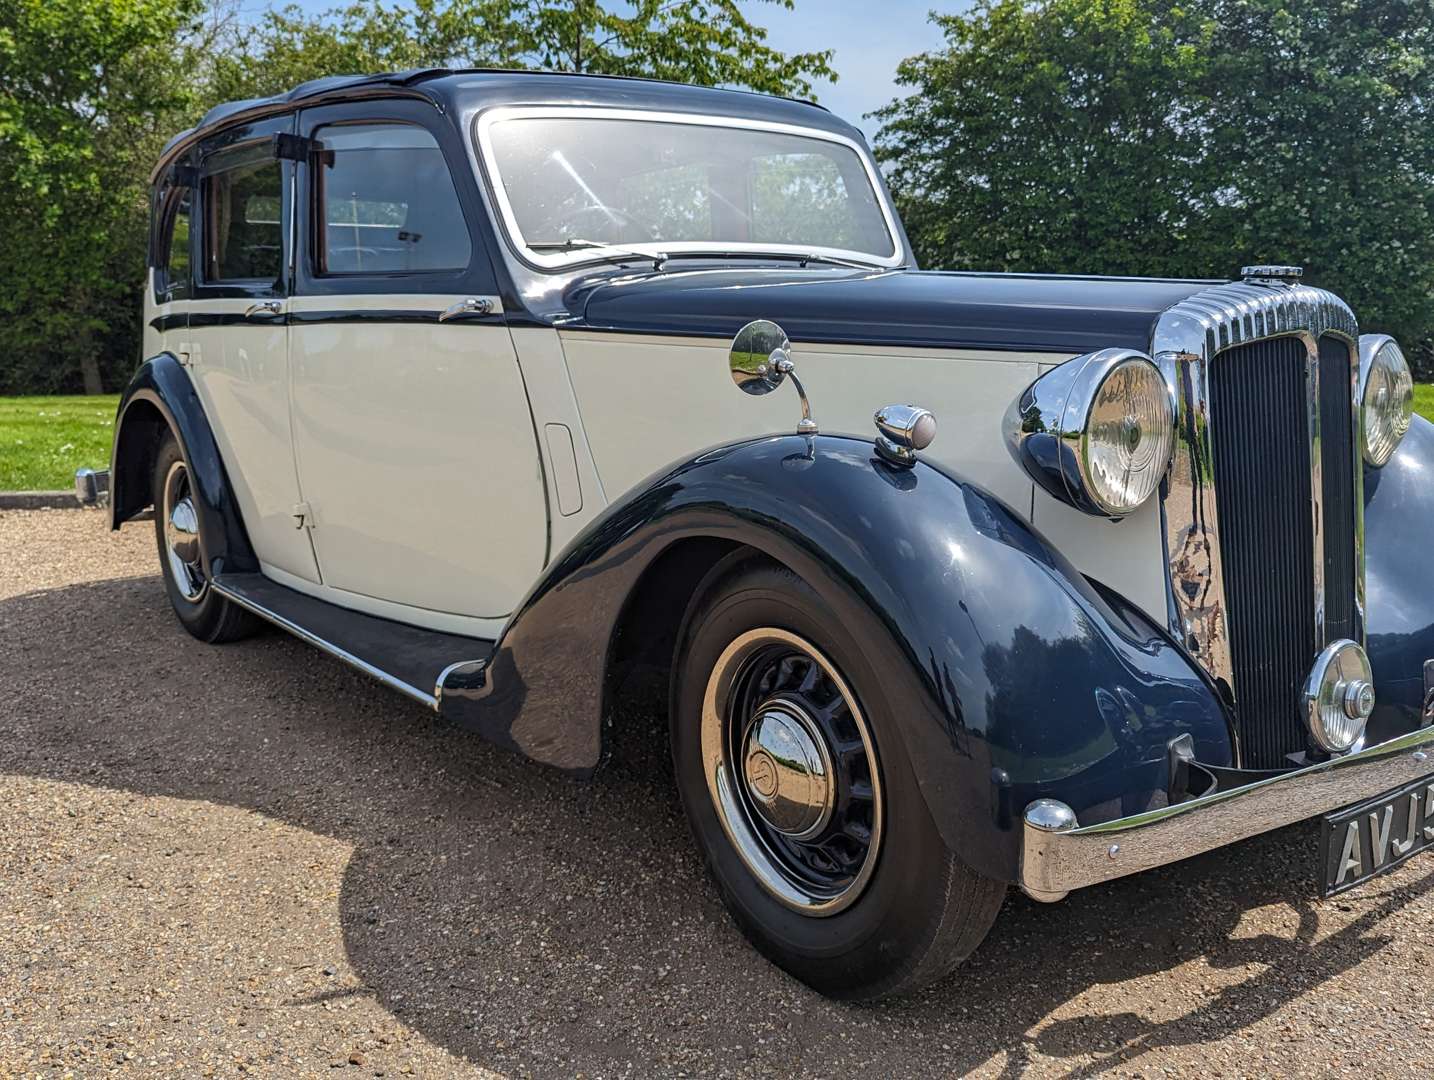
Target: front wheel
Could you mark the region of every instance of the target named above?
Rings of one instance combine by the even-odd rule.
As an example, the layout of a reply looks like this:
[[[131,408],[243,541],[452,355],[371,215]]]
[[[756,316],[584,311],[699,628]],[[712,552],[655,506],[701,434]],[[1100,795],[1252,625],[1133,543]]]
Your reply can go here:
[[[152,482],[154,498],[156,536],[164,584],[174,612],[185,629],[196,638],[212,644],[233,641],[251,634],[258,626],[258,619],[212,589],[209,577],[209,563],[202,539],[201,521],[204,510],[194,490],[192,477],[174,433],[167,431],[157,451]]]
[[[976,874],[946,847],[921,796],[899,733],[893,730],[877,679],[855,639],[814,590],[789,570],[764,560],[749,558],[724,564],[710,575],[690,613],[678,646],[673,690],[672,743],[678,784],[693,831],[729,909],[752,942],[780,966],[826,995],[865,1000],[913,990],[949,972],[984,939],[1004,896],[1004,886]]]

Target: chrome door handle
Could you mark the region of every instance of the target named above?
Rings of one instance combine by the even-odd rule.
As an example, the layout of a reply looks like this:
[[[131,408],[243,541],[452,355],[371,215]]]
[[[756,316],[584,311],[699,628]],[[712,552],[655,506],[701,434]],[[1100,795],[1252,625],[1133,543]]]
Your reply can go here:
[[[467,297],[449,307],[438,316],[438,322],[444,322],[468,315],[488,315],[493,311],[494,305],[491,299],[484,297]]]
[[[282,313],[282,303],[277,300],[264,300],[251,304],[244,312],[245,318],[253,318],[258,316],[269,317],[277,316]]]

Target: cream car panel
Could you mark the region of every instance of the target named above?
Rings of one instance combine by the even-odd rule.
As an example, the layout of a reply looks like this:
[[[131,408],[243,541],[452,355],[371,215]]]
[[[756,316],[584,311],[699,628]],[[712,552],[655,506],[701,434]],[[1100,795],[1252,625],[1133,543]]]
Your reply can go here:
[[[309,596],[356,611],[441,632],[490,640],[498,638],[507,618],[475,618],[439,612],[425,611],[380,599],[312,583],[288,574],[276,567],[261,560],[260,569],[264,575],[277,583]]]
[[[302,296],[291,301],[295,451],[300,478],[312,514],[314,543],[325,585],[346,595],[329,598],[352,607],[354,593],[413,610],[392,616],[433,626],[431,612],[479,619],[506,616],[535,579],[547,559],[547,509],[537,437],[512,339],[502,323],[456,320],[440,324],[436,315],[465,298],[446,295]],[[319,313],[412,311],[414,318],[322,321]]]
[[[1159,497],[1154,497],[1125,518],[1115,522],[1080,512],[1036,487],[1034,495],[1033,525],[1067,558],[1086,575],[1104,583],[1141,608],[1160,627],[1168,626],[1166,567]]]
[[[732,383],[727,366],[728,341],[584,332],[564,332],[564,350],[599,476],[610,495],[629,489],[662,466],[719,443],[793,429],[800,414],[795,392],[787,388],[757,399],[740,393]],[[1002,419],[1011,400],[1036,377],[1041,365],[1067,359],[1041,354],[795,344],[791,352],[822,431],[871,436],[873,412],[883,404],[912,402],[933,410],[941,426],[935,443],[923,455],[990,489],[1023,516],[1030,513],[1032,482],[1013,462],[1003,442]]]
[[[607,499],[594,464],[577,398],[564,361],[563,346],[555,330],[534,328],[514,328],[512,332],[535,423],[544,434],[542,442],[550,522],[550,558],[554,558],[575,535],[606,506]]]
[[[189,369],[209,418],[254,551],[261,560],[305,581],[318,582],[317,568],[307,532],[295,526],[294,510],[301,498],[294,466],[289,407],[288,329],[281,320],[244,317],[255,301],[249,298],[190,301],[192,324],[188,332]],[[166,337],[166,347],[174,349],[183,342]]]

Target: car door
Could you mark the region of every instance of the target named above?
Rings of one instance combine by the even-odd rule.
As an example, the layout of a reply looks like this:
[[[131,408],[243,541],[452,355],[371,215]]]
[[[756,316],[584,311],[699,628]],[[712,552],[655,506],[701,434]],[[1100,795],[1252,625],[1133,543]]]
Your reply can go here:
[[[294,463],[289,407],[289,360],[286,315],[291,246],[293,164],[276,156],[276,137],[292,133],[293,115],[227,129],[200,146],[192,219],[200,235],[188,321],[188,366],[211,424],[251,542],[266,574],[318,583],[317,566],[308,534],[301,526],[302,498]]]
[[[482,236],[474,226],[475,184],[457,138],[430,106],[410,100],[330,105],[301,112],[299,133],[306,149],[300,180],[301,254],[290,312],[296,458],[325,587],[387,606],[367,610],[440,627],[452,625],[435,616],[498,618],[511,612],[546,561],[547,512],[537,443],[529,403]]]

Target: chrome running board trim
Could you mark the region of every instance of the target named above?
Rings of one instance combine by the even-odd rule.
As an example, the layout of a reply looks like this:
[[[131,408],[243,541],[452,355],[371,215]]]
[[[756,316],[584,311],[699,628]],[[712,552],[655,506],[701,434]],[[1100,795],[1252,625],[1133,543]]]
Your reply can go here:
[[[437,697],[411,685],[355,655],[252,599],[226,586],[220,578],[211,582],[211,587],[225,598],[378,681],[435,711],[439,711],[439,702]]]

